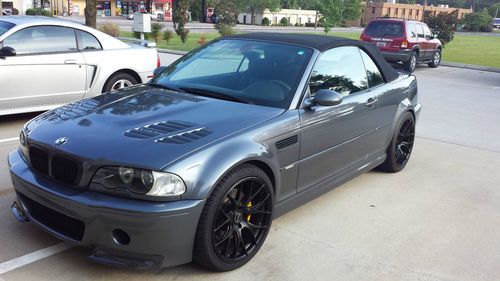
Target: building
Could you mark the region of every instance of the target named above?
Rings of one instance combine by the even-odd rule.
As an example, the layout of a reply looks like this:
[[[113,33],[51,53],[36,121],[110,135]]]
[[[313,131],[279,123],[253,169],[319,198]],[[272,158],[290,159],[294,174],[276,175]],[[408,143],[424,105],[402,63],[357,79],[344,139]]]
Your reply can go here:
[[[305,25],[306,23],[310,23],[314,24],[316,22],[317,14],[316,10],[308,10],[286,9],[282,9],[276,12],[273,12],[266,8],[263,12],[255,14],[255,24],[261,25],[264,18],[268,18],[271,24],[279,24],[282,18],[287,18],[289,25]],[[242,24],[251,24],[251,20],[252,16],[250,13],[240,13],[238,17],[238,22]]]
[[[394,0],[388,0],[391,2],[372,2],[366,3],[361,21],[361,25],[365,25],[372,19],[379,17],[388,17],[410,19],[421,21],[423,17],[424,6],[417,4],[405,4],[395,3]],[[425,11],[430,11],[435,15],[439,13],[451,13],[458,9],[458,19],[462,19],[464,15],[472,12],[472,9],[465,9],[451,8],[446,5],[441,5],[437,6],[425,6]]]
[[[18,11],[20,15],[24,15],[26,10],[32,7],[33,2],[30,0],[0,0],[2,5],[3,10],[9,12],[7,13],[12,13],[14,8]]]

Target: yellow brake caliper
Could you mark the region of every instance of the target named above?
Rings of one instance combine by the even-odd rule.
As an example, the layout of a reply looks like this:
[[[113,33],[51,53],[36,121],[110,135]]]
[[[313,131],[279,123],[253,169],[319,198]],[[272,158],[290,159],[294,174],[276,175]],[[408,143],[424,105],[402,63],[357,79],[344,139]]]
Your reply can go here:
[[[252,203],[250,202],[245,206],[248,208],[252,207]],[[247,222],[249,222],[251,218],[251,215],[248,215],[247,218]]]

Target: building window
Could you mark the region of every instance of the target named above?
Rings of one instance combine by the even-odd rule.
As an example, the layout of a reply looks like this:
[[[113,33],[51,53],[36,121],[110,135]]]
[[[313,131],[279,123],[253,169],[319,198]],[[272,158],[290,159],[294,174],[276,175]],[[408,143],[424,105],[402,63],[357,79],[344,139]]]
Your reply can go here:
[[[387,11],[388,16],[391,16],[391,8],[389,7]]]
[[[395,17],[398,17],[398,8],[395,8]]]
[[[375,7],[372,7],[372,14],[375,14]]]

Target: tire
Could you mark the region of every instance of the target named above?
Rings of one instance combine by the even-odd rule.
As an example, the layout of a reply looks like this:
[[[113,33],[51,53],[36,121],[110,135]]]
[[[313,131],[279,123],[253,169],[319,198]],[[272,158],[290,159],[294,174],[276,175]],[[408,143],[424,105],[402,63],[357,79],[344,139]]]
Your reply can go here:
[[[387,150],[387,157],[384,163],[381,164],[378,168],[384,171],[393,173],[401,171],[405,167],[409,160],[413,148],[415,133],[415,118],[411,112],[406,112],[401,118],[395,131],[390,144]]]
[[[439,49],[437,49],[434,54],[433,57],[433,61],[427,64],[431,68],[436,68],[440,65],[441,59],[441,50]]]
[[[193,252],[193,261],[200,265],[214,271],[228,271],[240,267],[253,258],[263,244],[271,227],[274,196],[272,185],[267,175],[256,166],[245,164],[227,173],[217,185],[206,202],[198,223]]]
[[[132,75],[125,73],[118,73],[111,76],[106,83],[104,87],[104,91],[102,92],[108,92],[112,90],[116,90],[122,88],[138,84],[138,81]]]
[[[404,67],[404,71],[405,70],[410,73],[411,73],[415,70],[418,60],[418,54],[414,51],[413,51],[410,56],[408,60],[403,63]]]

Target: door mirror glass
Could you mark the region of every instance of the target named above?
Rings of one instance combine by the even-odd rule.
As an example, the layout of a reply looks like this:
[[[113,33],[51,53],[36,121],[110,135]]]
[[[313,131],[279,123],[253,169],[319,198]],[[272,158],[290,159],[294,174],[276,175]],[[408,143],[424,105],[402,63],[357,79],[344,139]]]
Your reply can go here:
[[[164,71],[167,67],[165,66],[162,66],[158,67],[154,70],[153,75],[156,77]]]
[[[322,106],[332,106],[337,105],[341,103],[343,99],[343,96],[339,93],[335,91],[328,89],[322,89],[315,93],[313,100],[314,104],[316,104]]]
[[[7,57],[16,56],[16,52],[14,48],[7,46],[6,46],[0,49],[0,57]]]
[[[437,34],[433,34],[432,37],[432,38],[437,39],[438,37],[438,35]]]

